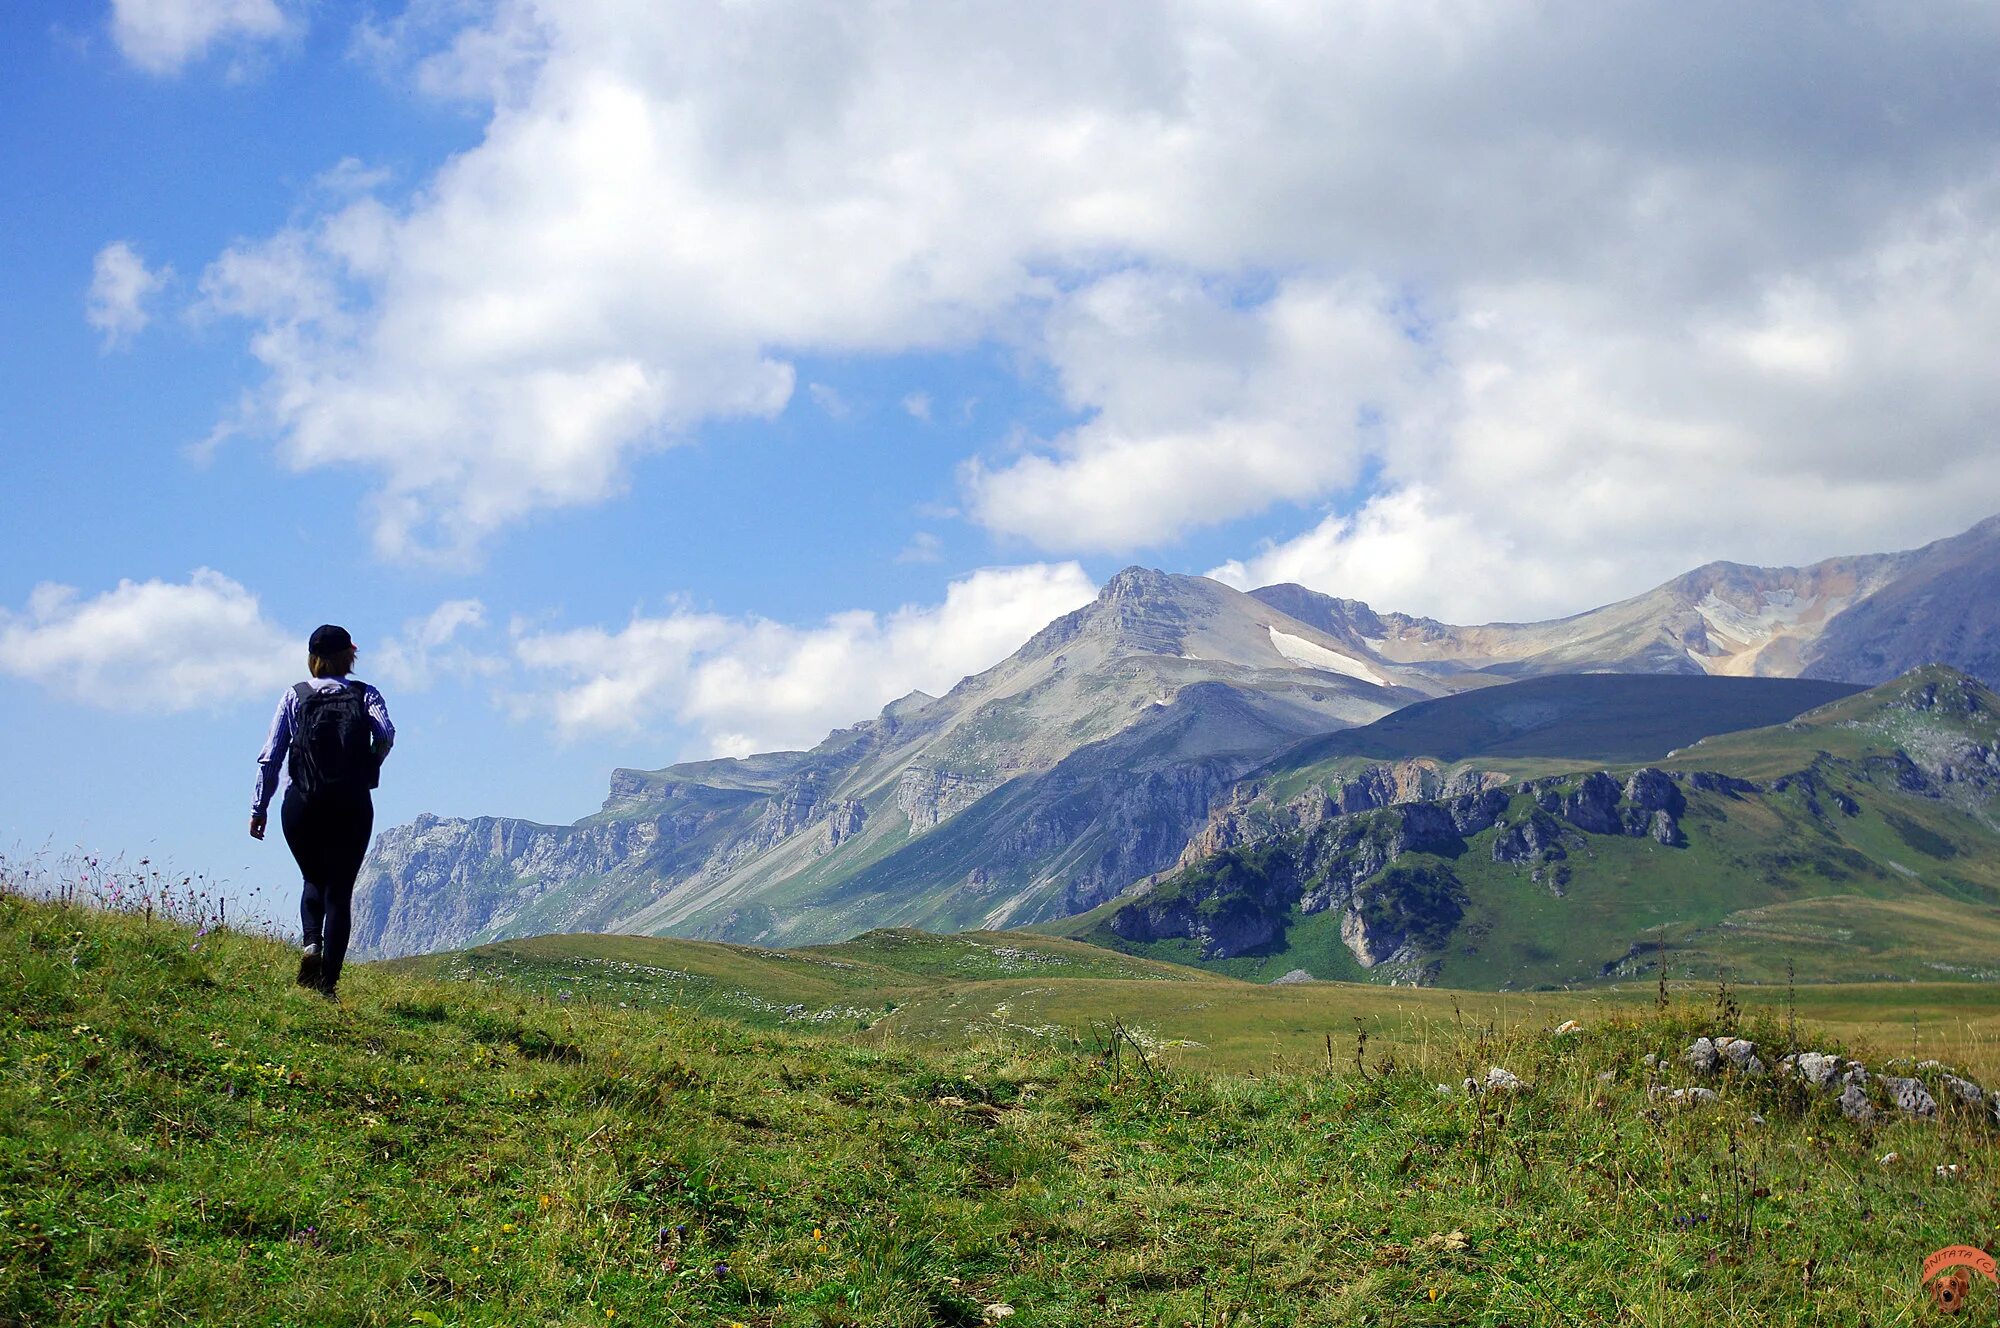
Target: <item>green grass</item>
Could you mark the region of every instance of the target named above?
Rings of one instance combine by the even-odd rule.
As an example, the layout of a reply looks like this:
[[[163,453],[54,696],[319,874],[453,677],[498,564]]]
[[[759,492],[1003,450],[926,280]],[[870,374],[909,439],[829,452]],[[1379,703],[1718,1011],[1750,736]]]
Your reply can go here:
[[[1250,959],[1194,967],[1115,954],[1096,947],[1013,932],[939,936],[886,930],[834,945],[790,952],[661,938],[572,935],[495,943],[465,951],[371,965],[371,973],[488,984],[574,1008],[667,1009],[723,1017],[745,1027],[834,1032],[865,1045],[955,1047],[1000,1036],[1060,1045],[1118,1023],[1131,1028],[1171,1062],[1190,1069],[1253,1072],[1322,1062],[1324,1040],[1366,1028],[1374,1044],[1400,1054],[1422,1054],[1441,1023],[1467,1021],[1506,1032],[1552,1027],[1570,1018],[1622,1017],[1654,1002],[1655,976],[1574,989],[1509,993],[1385,986],[1356,979],[1270,987],[1261,972],[1244,981],[1217,969],[1270,962]],[[1822,984],[1744,983],[1736,974],[1732,988],[1747,1008],[1799,1014],[1836,1036],[1955,1061],[2000,1080],[2000,984],[1960,981]],[[1669,956],[1670,986],[1681,997],[1701,1000],[1723,970],[1710,962],[1696,938]],[[1327,956],[1354,961],[1330,930]],[[1304,920],[1307,927],[1325,927],[1322,913]]]
[[[1004,1303],[1010,1324],[1908,1323],[1923,1315],[1916,1265],[1934,1247],[1994,1240],[1992,1127],[1966,1116],[1856,1130],[1771,1083],[1729,1082],[1712,1110],[1651,1109],[1641,1052],[1671,1053],[1715,1015],[1689,1002],[1666,1014],[1596,1012],[1581,1036],[1434,1019],[1387,1057],[1372,1037],[1357,1069],[1347,1037],[1330,1067],[1275,1063],[1252,1075],[1217,1073],[1078,1041],[998,1031],[951,1046],[905,1034],[875,1046],[834,1034],[762,1030],[680,1009],[555,1000],[499,982],[443,981],[380,965],[355,970],[337,1006],[289,986],[290,952],[256,938],[186,928],[0,897],[0,1322],[28,1324],[973,1324]],[[1216,979],[1049,978],[1105,1018],[1128,993],[1187,1002],[1197,989],[1285,995]],[[1504,1063],[1533,1087],[1490,1105],[1432,1085]],[[939,983],[939,946],[918,966]]]

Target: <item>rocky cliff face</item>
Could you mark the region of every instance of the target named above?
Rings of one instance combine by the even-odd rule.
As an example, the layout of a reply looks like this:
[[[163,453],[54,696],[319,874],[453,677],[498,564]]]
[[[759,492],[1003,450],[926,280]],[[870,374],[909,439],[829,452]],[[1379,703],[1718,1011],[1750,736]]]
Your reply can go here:
[[[1447,938],[1463,916],[1466,891],[1449,868],[1437,863],[1400,868],[1400,860],[1413,853],[1451,862],[1469,851],[1468,839],[1497,828],[1490,851],[1494,860],[1525,864],[1557,863],[1592,835],[1650,836],[1668,847],[1685,843],[1678,820],[1688,805],[1681,786],[1690,776],[1647,767],[1621,783],[1602,771],[1503,786],[1482,778],[1476,790],[1356,812],[1329,811],[1274,830],[1279,821],[1262,821],[1263,838],[1235,844],[1205,859],[1190,852],[1181,869],[1142,889],[1108,921],[1114,935],[1135,943],[1182,937],[1196,942],[1204,959],[1219,959],[1255,952],[1280,940],[1288,917],[1339,912],[1341,940],[1364,969],[1387,965],[1403,980],[1423,981],[1431,971],[1424,956]],[[1220,812],[1207,837],[1213,842],[1217,825],[1242,825],[1241,808]]]

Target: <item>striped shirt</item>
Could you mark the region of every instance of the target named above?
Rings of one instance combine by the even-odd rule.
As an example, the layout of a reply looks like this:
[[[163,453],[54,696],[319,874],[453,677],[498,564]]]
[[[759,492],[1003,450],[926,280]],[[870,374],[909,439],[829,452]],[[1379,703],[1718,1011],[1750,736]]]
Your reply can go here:
[[[253,815],[264,816],[286,773],[285,765],[291,742],[300,698],[294,688],[288,688],[282,696],[271,724],[267,740],[257,760],[258,770],[253,797]],[[384,758],[394,741],[395,731],[382,696],[373,685],[362,683],[365,705],[373,725],[377,760]],[[338,676],[307,680],[319,692],[334,692],[356,681]]]

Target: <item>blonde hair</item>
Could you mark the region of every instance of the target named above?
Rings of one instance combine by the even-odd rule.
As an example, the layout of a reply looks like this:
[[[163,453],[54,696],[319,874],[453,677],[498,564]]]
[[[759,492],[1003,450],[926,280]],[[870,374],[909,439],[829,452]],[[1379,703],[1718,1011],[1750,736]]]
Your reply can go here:
[[[310,675],[314,678],[334,677],[345,676],[351,672],[355,661],[356,650],[351,649],[337,654],[324,657],[309,653],[308,658],[308,667]]]

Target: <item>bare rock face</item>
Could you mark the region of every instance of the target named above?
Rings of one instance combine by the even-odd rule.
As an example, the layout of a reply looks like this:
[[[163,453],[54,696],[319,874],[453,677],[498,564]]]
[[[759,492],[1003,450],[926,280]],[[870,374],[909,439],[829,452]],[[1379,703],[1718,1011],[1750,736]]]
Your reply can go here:
[[[1597,834],[1616,834],[1622,831],[1623,823],[1618,813],[1620,790],[1616,782],[1603,772],[1593,772],[1583,778],[1575,788],[1559,795],[1558,805],[1563,818],[1584,831]]]
[[[1684,813],[1686,806],[1685,797],[1676,781],[1666,773],[1656,768],[1646,768],[1634,772],[1629,778],[1624,790],[1624,799],[1640,811],[1646,813],[1664,810],[1676,817]]]
[[[1840,1110],[1845,1118],[1857,1124],[1871,1124],[1876,1116],[1875,1109],[1869,1102],[1864,1088],[1859,1083],[1849,1082],[1842,1093],[1839,1102]]]
[[[836,803],[825,821],[825,832],[818,851],[822,853],[833,850],[859,832],[866,825],[867,813],[865,805],[858,801],[850,799],[844,799]]]
[[[1696,1073],[1706,1075],[1715,1073],[1719,1062],[1719,1054],[1713,1041],[1707,1037],[1699,1037],[1683,1053],[1683,1063]]]
[[[1519,864],[1560,859],[1568,855],[1562,845],[1563,830],[1555,819],[1539,808],[1526,818],[1508,827],[1494,839],[1490,856],[1496,861]]]
[[[997,787],[997,781],[958,773],[950,770],[913,766],[904,771],[898,782],[894,802],[896,807],[907,815],[913,832],[933,828],[961,812]]]

